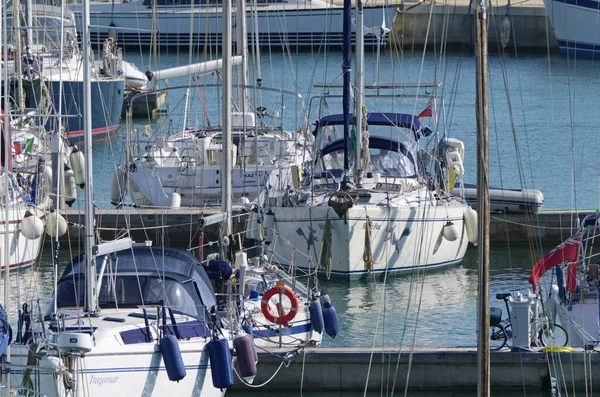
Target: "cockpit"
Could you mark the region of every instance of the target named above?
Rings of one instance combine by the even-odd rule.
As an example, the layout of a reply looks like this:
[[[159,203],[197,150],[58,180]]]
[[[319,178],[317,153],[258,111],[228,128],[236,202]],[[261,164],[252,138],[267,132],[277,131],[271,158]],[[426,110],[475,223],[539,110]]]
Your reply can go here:
[[[215,294],[209,279],[202,265],[190,254],[184,250],[159,247],[136,247],[97,258],[96,264],[97,274],[101,275],[98,296],[99,308],[132,308],[165,305],[177,312],[198,318],[204,316],[207,308],[211,310],[216,304]],[[56,294],[58,308],[81,307],[85,304],[85,268],[82,256],[67,267],[58,283]]]
[[[377,172],[384,176],[407,178],[415,178],[419,177],[418,156],[418,140],[421,134],[425,134],[424,127],[420,123],[417,116],[395,113],[370,113],[367,118],[369,137],[369,151],[370,169],[364,171]],[[316,166],[318,171],[344,169],[343,115],[330,115],[320,120],[315,132],[317,143],[320,147],[320,154]],[[350,166],[354,161],[354,154],[349,154]],[[353,138],[351,138],[350,153],[354,145]],[[426,133],[430,133],[429,128]]]

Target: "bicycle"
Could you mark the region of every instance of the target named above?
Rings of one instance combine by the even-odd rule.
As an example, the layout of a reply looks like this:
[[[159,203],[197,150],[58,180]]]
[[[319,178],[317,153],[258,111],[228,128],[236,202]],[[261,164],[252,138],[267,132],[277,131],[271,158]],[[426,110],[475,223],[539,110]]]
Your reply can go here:
[[[512,326],[510,318],[510,308],[508,302],[508,298],[512,295],[509,293],[498,293],[495,298],[504,301],[508,315],[506,319],[502,320],[502,308],[491,308],[490,319],[490,337],[491,341],[490,346],[490,350],[499,350],[506,346],[510,346],[512,339]],[[559,347],[565,347],[568,343],[568,334],[566,330],[558,324],[553,324],[544,313],[540,316],[531,320],[535,327],[532,331],[532,345],[540,347],[551,345]]]

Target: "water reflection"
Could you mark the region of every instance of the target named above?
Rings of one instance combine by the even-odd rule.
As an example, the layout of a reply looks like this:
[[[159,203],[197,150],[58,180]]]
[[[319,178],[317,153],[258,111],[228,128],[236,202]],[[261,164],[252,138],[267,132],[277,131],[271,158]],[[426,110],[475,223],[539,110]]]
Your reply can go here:
[[[439,270],[406,274],[392,274],[384,284],[383,279],[359,280],[349,282],[337,280],[323,281],[323,285],[337,309],[342,330],[334,340],[324,337],[324,344],[334,346],[397,346],[408,347],[412,345],[448,347],[457,346],[472,346],[476,345],[477,249],[470,249],[461,264]],[[510,250],[503,247],[492,247],[490,254],[491,259],[490,284],[490,304],[496,306],[500,303],[494,298],[497,292],[527,290],[530,269],[528,247],[514,247]]]
[[[52,256],[50,248],[45,245],[40,256],[34,265],[28,268],[11,270],[9,277],[9,295],[10,297],[8,305],[3,303],[3,306],[8,307],[9,318],[11,323],[16,323],[18,309],[22,307],[24,303],[36,306],[39,304],[43,314],[50,303],[53,286]],[[59,276],[69,260],[68,251],[64,250],[60,255],[59,268]],[[4,298],[4,279],[2,273],[2,281],[0,281],[0,300]]]
[[[438,270],[390,275],[386,281],[380,278],[356,281],[322,280],[323,287],[330,296],[338,312],[341,332],[334,340],[325,335],[322,343],[326,346],[401,346],[408,349],[412,346],[432,346],[439,347],[474,346],[476,342],[477,249],[469,249],[463,263]],[[12,319],[16,319],[16,310],[25,302],[38,302],[44,312],[51,299],[53,278],[51,251],[45,246],[42,255],[35,266],[28,269],[11,272],[10,283],[11,288],[9,310]],[[512,247],[510,251],[504,247],[491,247],[490,304],[497,307],[502,303],[495,300],[495,293],[527,289],[529,273],[531,268],[528,247]],[[70,251],[61,249],[59,275],[68,261]],[[3,283],[0,283],[0,298],[3,293]]]

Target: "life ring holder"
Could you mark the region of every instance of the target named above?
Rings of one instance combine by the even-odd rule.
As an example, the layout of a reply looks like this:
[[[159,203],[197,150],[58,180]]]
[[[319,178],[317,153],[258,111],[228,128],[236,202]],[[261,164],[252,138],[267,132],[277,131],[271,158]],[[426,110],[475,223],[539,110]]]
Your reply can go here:
[[[276,324],[286,326],[288,325],[290,321],[294,319],[298,311],[299,305],[299,300],[291,288],[287,286],[278,285],[265,292],[261,301],[261,310],[265,318],[269,321]],[[291,303],[291,310],[280,316],[276,316],[271,310],[269,306],[269,301],[273,296],[281,294],[280,293],[288,297]]]

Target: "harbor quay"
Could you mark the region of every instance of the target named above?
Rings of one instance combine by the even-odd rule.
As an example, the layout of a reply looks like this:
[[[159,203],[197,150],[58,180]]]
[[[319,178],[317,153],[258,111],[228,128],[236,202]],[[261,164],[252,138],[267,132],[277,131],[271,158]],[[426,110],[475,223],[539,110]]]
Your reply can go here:
[[[396,9],[396,15],[387,44],[392,48],[396,47],[404,53],[426,46],[431,47],[435,46],[452,49],[474,49],[475,23],[474,15],[478,4],[477,0],[451,0],[447,1],[412,1],[389,5]],[[502,23],[506,16],[510,22],[510,29],[507,33],[509,38],[505,50],[511,52],[516,49],[534,52],[555,51],[559,49],[552,27],[548,20],[543,0],[526,0],[520,1],[500,0],[490,2],[488,33],[489,52],[499,52],[501,44]],[[383,1],[379,0],[368,5],[383,5]],[[334,0],[335,5],[342,5],[344,0]]]
[[[218,213],[219,208],[182,208],[144,209],[137,208],[117,209],[96,209],[96,221],[99,226],[100,236],[106,240],[112,240],[125,230],[129,230],[131,237],[136,241],[151,240],[157,242],[168,241],[172,244],[188,246],[197,242],[203,218]],[[490,243],[499,245],[514,244],[528,244],[532,241],[548,244],[556,244],[563,241],[575,232],[581,219],[593,211],[543,210],[538,213],[492,213],[490,224]],[[69,209],[63,212],[65,219],[73,225],[68,237],[72,242],[83,238],[83,229],[77,226],[83,224],[83,211]],[[234,215],[233,222],[234,234],[244,230],[248,212],[239,210]],[[217,224],[204,227],[204,241],[217,241],[219,232]]]
[[[286,352],[275,350],[259,353],[258,372],[253,384],[264,386],[251,390],[237,379],[231,390],[258,391],[276,391],[370,391],[389,390],[404,391],[406,386],[412,391],[442,390],[447,389],[476,390],[478,374],[477,363],[477,352],[475,348],[415,348],[411,351],[410,347],[398,348],[319,347],[302,350],[282,366],[282,357]],[[600,377],[600,354],[575,349],[569,353],[521,352],[497,351],[490,354],[491,389],[536,390],[550,389],[553,374],[559,374],[561,390],[573,390],[590,387],[590,380]]]

